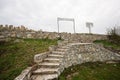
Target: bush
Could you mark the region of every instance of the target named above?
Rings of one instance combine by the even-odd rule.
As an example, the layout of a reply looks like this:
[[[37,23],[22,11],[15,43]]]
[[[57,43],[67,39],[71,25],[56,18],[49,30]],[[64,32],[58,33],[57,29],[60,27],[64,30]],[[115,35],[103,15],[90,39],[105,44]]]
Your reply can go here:
[[[113,43],[117,45],[120,45],[120,33],[119,35],[120,31],[119,33],[119,28],[114,27],[114,28],[109,29],[108,32],[108,36],[107,34],[108,42],[109,40],[112,44]]]

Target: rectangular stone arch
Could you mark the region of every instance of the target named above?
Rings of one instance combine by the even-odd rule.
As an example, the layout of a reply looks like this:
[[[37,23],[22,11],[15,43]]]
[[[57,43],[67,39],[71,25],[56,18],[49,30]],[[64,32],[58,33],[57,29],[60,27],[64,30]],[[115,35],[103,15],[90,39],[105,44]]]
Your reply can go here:
[[[74,18],[62,18],[58,17],[57,20],[58,32],[59,34],[59,21],[72,21],[73,23],[73,29],[75,34],[75,22]]]

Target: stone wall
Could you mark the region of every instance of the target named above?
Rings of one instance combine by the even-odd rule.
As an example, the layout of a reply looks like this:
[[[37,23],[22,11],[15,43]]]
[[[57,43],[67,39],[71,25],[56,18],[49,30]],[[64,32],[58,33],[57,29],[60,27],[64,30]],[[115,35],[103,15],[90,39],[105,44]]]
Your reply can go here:
[[[43,61],[43,59],[47,57],[47,55],[51,52],[43,52],[45,53],[36,54],[34,57],[34,61],[35,63],[39,63]]]
[[[74,34],[68,33],[63,33],[51,32],[47,32],[40,30],[41,31],[36,31],[29,29],[25,28],[23,25],[19,27],[15,27],[12,25],[4,25],[6,26],[0,25],[0,36],[5,37],[3,38],[11,37],[24,38],[28,38],[43,39],[47,38],[50,39],[58,39],[56,38],[60,37],[65,40],[68,40],[70,42],[91,42],[95,40],[104,39],[106,39],[106,36],[105,35],[93,34],[82,34],[78,33]]]
[[[26,69],[22,71],[20,75],[13,80],[30,80],[31,73],[32,71],[31,72],[32,68],[33,67],[30,67],[26,68]]]
[[[87,62],[103,61],[112,60],[120,60],[120,55],[119,55],[116,53],[114,53],[110,51],[99,45],[98,45],[91,43],[72,43],[74,44],[69,44],[69,48],[66,54],[64,60],[63,58],[63,63],[61,64],[65,67],[63,68],[66,68],[73,65],[80,64]]]

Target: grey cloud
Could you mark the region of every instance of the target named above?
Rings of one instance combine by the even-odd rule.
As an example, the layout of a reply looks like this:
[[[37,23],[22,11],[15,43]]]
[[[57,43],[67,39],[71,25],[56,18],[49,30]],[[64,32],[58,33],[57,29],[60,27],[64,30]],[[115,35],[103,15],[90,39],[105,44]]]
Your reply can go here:
[[[57,17],[62,17],[75,18],[76,24],[76,31],[79,32],[88,32],[88,30],[85,25],[85,22],[90,21],[94,23],[94,26],[92,30],[95,33],[105,33],[107,27],[114,26],[115,24],[120,25],[120,5],[119,7],[120,0],[0,0],[0,24],[7,24],[20,25],[24,25],[28,27],[36,30],[40,29],[50,31],[57,31],[57,26],[56,21]],[[61,22],[60,27],[60,31],[62,31],[73,32],[72,27],[72,23],[70,22]]]

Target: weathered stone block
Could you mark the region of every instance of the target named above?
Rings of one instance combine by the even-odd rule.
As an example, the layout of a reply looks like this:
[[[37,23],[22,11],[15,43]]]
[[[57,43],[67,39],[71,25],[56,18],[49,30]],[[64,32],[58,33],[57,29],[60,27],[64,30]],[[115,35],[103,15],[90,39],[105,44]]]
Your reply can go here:
[[[43,52],[45,53],[36,54],[34,57],[34,62],[39,63],[43,61],[43,59],[47,57],[47,55],[51,52]]]

